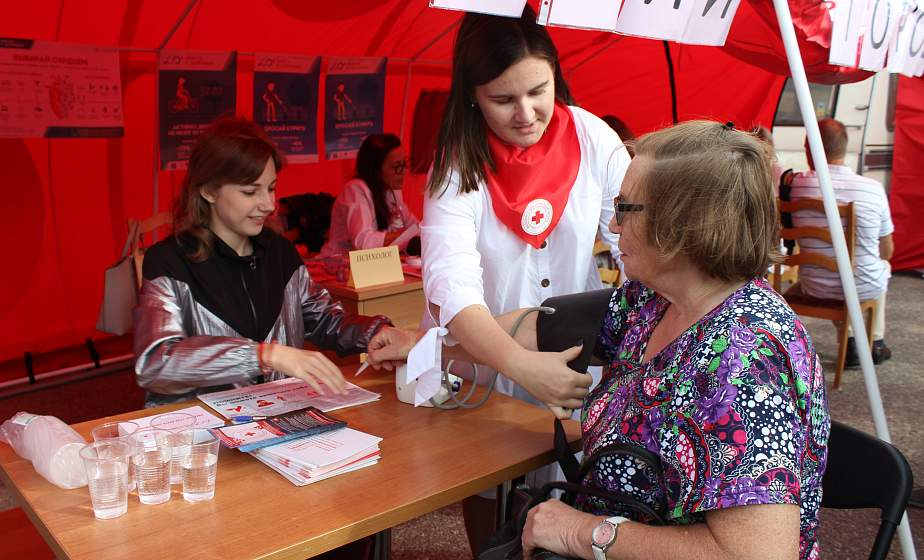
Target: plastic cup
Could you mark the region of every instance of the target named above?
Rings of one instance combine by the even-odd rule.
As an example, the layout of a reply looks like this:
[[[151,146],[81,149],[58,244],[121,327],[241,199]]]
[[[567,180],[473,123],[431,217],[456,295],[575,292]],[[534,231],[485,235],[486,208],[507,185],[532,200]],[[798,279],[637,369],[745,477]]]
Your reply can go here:
[[[172,432],[177,432],[194,427],[196,423],[196,417],[189,413],[176,412],[172,413],[167,413],[156,416],[150,420],[150,427],[165,430]]]
[[[170,465],[172,453],[171,440],[171,432],[154,428],[146,428],[135,432],[132,436],[134,447],[132,451],[132,459],[135,471],[139,501],[144,504],[160,504],[169,500],[171,491],[170,484]]]
[[[130,445],[134,445],[131,437],[139,428],[137,423],[129,421],[116,421],[102,424],[95,427],[91,430],[91,434],[93,441],[113,440],[120,440],[124,441]],[[132,492],[136,489],[136,483],[134,473],[134,468],[131,460],[129,460],[129,491]]]
[[[174,448],[182,447],[181,460],[183,496],[185,501],[194,502],[211,500],[214,496],[216,479],[219,448],[219,439],[206,429],[189,429],[174,435]]]
[[[196,423],[196,419],[194,415],[187,413],[168,413],[154,417],[151,421],[150,427],[166,430],[174,433],[178,433],[194,427]],[[172,451],[172,455],[170,471],[170,480],[171,484],[180,484],[182,481],[182,448],[174,447]]]
[[[109,439],[124,439],[131,442],[131,435],[138,431],[139,427],[135,422],[127,421],[115,421],[98,425],[91,430],[91,434],[94,441],[99,441]]]
[[[88,485],[94,516],[98,519],[112,519],[125,514],[127,510],[129,464],[132,447],[128,442],[118,439],[107,439],[93,442],[84,446],[80,452],[88,478]]]

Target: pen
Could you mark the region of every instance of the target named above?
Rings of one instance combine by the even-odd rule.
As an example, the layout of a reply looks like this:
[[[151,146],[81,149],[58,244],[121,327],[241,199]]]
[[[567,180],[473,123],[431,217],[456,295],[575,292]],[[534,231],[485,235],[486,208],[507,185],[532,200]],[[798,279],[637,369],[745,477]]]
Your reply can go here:
[[[354,377],[359,375],[369,366],[369,362],[364,362],[358,369],[354,375]]]
[[[235,416],[231,418],[232,423],[237,424],[247,423],[254,421],[263,420],[267,418],[266,416],[253,416],[241,415],[239,416]]]

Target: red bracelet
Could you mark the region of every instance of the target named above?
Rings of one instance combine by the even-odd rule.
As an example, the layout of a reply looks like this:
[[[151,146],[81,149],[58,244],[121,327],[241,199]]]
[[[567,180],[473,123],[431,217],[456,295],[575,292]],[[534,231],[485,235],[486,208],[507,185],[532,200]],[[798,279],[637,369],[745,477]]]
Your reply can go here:
[[[258,345],[257,352],[258,366],[260,370],[263,374],[267,374],[272,373],[272,369],[265,361],[264,357],[267,344],[261,342]]]

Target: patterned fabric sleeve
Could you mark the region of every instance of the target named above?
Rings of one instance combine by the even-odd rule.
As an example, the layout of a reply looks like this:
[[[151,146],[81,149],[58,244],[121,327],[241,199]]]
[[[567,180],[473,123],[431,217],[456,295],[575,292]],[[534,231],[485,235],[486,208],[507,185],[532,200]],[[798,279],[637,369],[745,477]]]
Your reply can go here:
[[[637,281],[628,281],[614,291],[609,307],[604,319],[595,350],[595,357],[608,364],[613,362],[617,357],[623,341],[625,326],[633,323],[639,312],[639,307],[653,297],[653,293]]]
[[[665,472],[690,491],[685,495],[681,494],[672,506],[672,514],[677,517],[695,513],[738,506],[775,503],[800,504],[800,481],[804,454],[812,451],[806,449],[806,430],[812,429],[805,422],[808,399],[806,379],[809,375],[814,355],[809,356],[803,341],[795,340],[785,346],[768,332],[758,327],[735,325],[711,339],[698,362],[706,365],[707,375],[700,376],[701,390],[692,405],[674,419],[675,438],[670,460],[673,468]]]

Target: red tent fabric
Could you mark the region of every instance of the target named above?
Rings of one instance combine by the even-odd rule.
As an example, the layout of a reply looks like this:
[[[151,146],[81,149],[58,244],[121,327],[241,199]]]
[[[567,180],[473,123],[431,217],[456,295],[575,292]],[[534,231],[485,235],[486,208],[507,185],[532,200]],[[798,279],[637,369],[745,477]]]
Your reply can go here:
[[[921,212],[924,207],[924,154],[924,81],[900,76],[895,117],[895,131],[893,169],[890,196],[890,207],[895,228],[894,236],[895,250],[891,263],[894,270],[913,269],[924,269],[924,228],[920,226]]]
[[[0,141],[0,178],[12,198],[2,211],[10,251],[8,272],[0,282],[0,360],[77,343],[89,336],[102,336],[93,329],[101,297],[103,269],[114,261],[126,236],[126,218],[143,218],[169,208],[182,174],[154,170],[156,48],[239,51],[237,112],[251,116],[253,56],[255,51],[335,56],[388,56],[384,129],[405,132],[404,142],[409,143],[414,106],[422,90],[448,88],[452,40],[461,13],[429,8],[427,0],[353,0],[349,2],[305,2],[298,0],[159,0],[101,0],[91,10],[54,0],[34,0],[6,5],[0,24],[0,37],[17,37],[121,47],[125,135],[119,139],[32,139]],[[734,122],[742,128],[771,122],[787,70],[781,44],[765,18],[768,0],[743,2],[725,48],[668,45],[675,86],[672,97],[665,43],[598,32],[552,28],[564,69],[579,103],[593,113],[618,115],[640,134],[672,122],[674,97],[678,119],[709,118]],[[280,177],[279,195],[325,191],[335,194],[352,171],[352,160],[290,166]],[[810,40],[811,31],[800,34],[813,55],[814,80],[827,80],[833,69],[816,63],[826,58],[824,46]],[[423,175],[413,175],[405,189],[411,208],[420,211]],[[859,77],[834,71],[834,82]],[[154,176],[158,179],[157,208],[153,194]],[[792,0],[794,7],[807,0]]]

